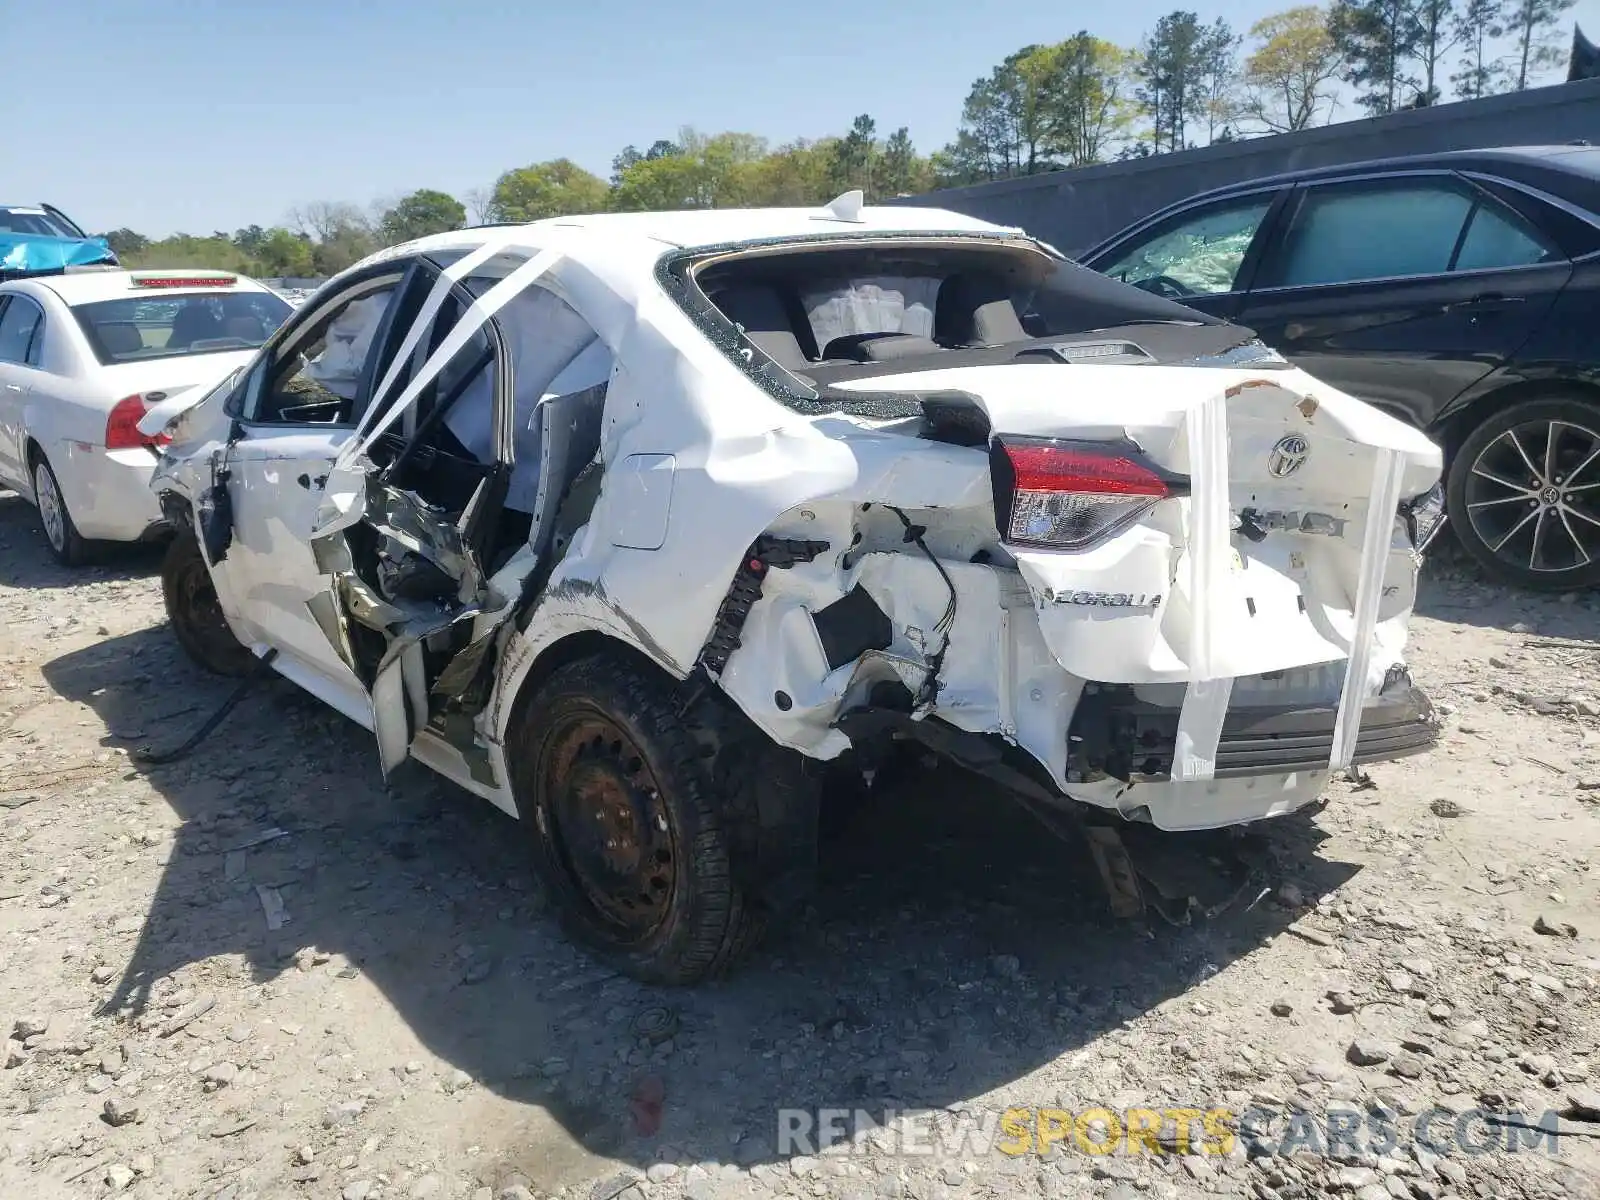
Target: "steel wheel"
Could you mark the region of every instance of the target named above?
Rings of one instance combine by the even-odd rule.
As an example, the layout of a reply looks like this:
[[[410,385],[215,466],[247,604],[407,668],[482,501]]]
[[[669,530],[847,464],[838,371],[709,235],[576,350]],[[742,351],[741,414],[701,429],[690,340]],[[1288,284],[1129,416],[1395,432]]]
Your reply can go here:
[[[772,758],[750,753],[757,745],[742,726],[702,702],[687,712],[676,682],[626,655],[599,654],[558,666],[520,702],[506,741],[513,794],[538,872],[567,933],[598,956],[639,981],[683,985],[722,973],[757,942],[768,916],[749,889],[763,882],[756,874],[776,861],[760,859],[749,821],[759,810],[752,790],[777,787],[767,802],[783,805],[782,775]]]
[[[608,717],[596,712],[569,718],[547,740],[541,770],[550,794],[551,839],[580,899],[627,944],[645,940],[662,927],[671,905],[676,879],[677,841],[659,783],[627,733]]]
[[[1464,546],[1499,575],[1536,589],[1559,590],[1600,582],[1600,412],[1575,401],[1528,402],[1503,412],[1469,436],[1452,465],[1452,506]]]

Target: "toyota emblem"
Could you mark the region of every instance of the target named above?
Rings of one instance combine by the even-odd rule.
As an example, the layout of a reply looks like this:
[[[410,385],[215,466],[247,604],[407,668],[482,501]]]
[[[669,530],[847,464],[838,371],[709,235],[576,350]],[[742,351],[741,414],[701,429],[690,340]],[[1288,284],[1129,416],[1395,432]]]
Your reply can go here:
[[[1271,475],[1276,478],[1286,478],[1298,470],[1305,462],[1309,453],[1309,447],[1305,438],[1298,435],[1290,435],[1282,438],[1274,446],[1269,454],[1268,468]]]

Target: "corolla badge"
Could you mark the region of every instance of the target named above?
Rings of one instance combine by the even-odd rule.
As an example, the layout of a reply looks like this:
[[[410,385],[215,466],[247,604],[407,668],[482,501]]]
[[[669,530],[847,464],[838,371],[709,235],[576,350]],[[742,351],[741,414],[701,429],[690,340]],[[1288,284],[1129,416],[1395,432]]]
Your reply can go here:
[[[1286,478],[1298,470],[1308,458],[1309,448],[1307,440],[1299,435],[1289,435],[1280,439],[1271,450],[1268,460],[1268,468],[1271,475],[1276,478]]]

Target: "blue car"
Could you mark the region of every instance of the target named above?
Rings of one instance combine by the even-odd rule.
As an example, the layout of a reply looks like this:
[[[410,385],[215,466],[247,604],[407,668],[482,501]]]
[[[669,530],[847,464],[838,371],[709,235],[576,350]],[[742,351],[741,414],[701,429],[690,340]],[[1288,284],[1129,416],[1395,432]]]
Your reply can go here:
[[[89,236],[58,209],[48,205],[0,205],[0,280],[34,275],[59,273],[69,266],[118,265],[118,260],[105,238]]]

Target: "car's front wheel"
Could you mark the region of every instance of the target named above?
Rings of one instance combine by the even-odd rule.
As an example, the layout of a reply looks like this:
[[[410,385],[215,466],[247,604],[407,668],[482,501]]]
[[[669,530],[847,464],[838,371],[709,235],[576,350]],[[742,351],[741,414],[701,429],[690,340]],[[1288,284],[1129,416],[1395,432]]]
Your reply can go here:
[[[569,933],[598,956],[632,977],[652,983],[689,984],[720,973],[759,939],[765,919],[738,881],[741,850],[725,797],[719,795],[715,750],[696,738],[669,681],[625,659],[607,656],[578,660],[555,670],[523,707],[509,747],[517,808],[533,849],[536,866]]]
[[[1563,397],[1523,401],[1496,412],[1471,432],[1452,457],[1447,484],[1448,514],[1461,544],[1488,572],[1505,581],[1534,590],[1562,592],[1600,584],[1600,407],[1583,399]]]
[[[164,604],[172,630],[182,649],[196,664],[209,671],[223,676],[242,677],[254,669],[257,659],[233,634],[225,619],[215,587],[195,535],[185,529],[175,536],[167,549],[161,572]]]
[[[83,565],[88,560],[88,545],[80,535],[68,509],[60,484],[51,466],[42,452],[36,452],[33,461],[33,484],[35,500],[48,545],[55,559],[64,566],[75,567]]]

